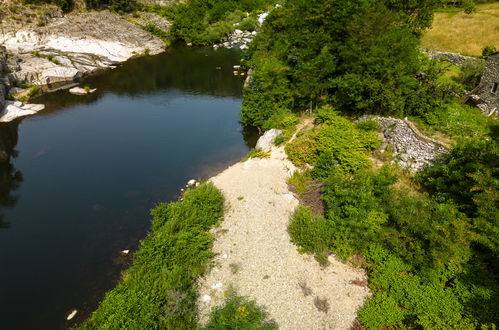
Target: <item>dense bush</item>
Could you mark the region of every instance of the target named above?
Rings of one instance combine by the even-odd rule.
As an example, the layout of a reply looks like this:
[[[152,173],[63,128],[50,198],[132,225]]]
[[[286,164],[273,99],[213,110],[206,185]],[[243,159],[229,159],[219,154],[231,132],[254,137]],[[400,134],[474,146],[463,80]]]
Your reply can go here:
[[[324,107],[319,110],[315,123],[323,123],[322,128],[299,132],[294,140],[288,143],[285,147],[286,152],[291,161],[297,166],[301,166],[305,164],[315,165],[312,175],[314,178],[327,177],[326,172],[330,171],[334,167],[347,172],[352,172],[370,166],[369,154],[373,150],[378,148],[381,142],[379,139],[376,127],[373,123],[362,124],[358,125],[340,115],[330,107]]]
[[[420,123],[421,123],[422,127],[427,127],[431,130],[436,130],[444,133],[452,137],[458,138],[463,137],[469,137],[484,136],[491,133],[491,129],[494,124],[494,120],[485,116],[481,113],[480,109],[460,103],[456,101],[452,101],[435,108],[433,111],[423,114],[420,118],[413,118]]]
[[[485,63],[483,60],[466,60],[463,64],[457,80],[468,90],[473,90],[479,83],[484,71]]]
[[[490,249],[494,255],[499,256],[499,225],[496,218],[499,213],[499,149],[495,138],[485,138],[481,137],[464,141],[456,146],[451,153],[417,176],[417,181],[439,198],[452,201],[473,220],[474,229],[479,235],[478,241]]]
[[[207,231],[223,218],[223,196],[213,185],[204,183],[194,190],[187,191],[181,200],[175,203],[161,204],[153,210],[152,231],[141,243],[140,248],[135,255],[132,265],[116,288],[107,293],[97,310],[78,328],[87,329],[197,329],[196,284],[196,277],[203,273],[205,264],[212,256],[210,249],[212,242],[212,237]]]
[[[317,144],[316,139],[317,133],[314,129],[301,134],[302,135],[298,136],[292,141],[286,144],[285,149],[288,158],[292,161],[294,165],[299,167],[308,164],[313,164],[317,158]]]
[[[440,93],[432,83],[433,75],[426,75],[424,80],[416,77],[425,65],[425,60],[419,53],[417,35],[422,28],[429,26],[433,9],[437,4],[433,0],[413,2],[397,1],[376,1],[292,0],[284,3],[282,7],[272,11],[263,27],[263,33],[259,34],[245,56],[254,73],[252,83],[245,89],[242,110],[242,122],[262,127],[277,109],[284,108],[299,111],[307,109],[312,111],[326,104],[334,104],[343,110],[359,113],[375,113],[399,115],[430,109],[433,104],[423,105]]]
[[[488,56],[493,54],[497,52],[497,50],[495,46],[487,45],[489,46],[485,46],[482,50],[482,56]]]
[[[268,314],[264,311],[262,307],[257,306],[254,301],[249,301],[242,297],[231,295],[226,299],[225,304],[214,309],[211,314],[209,323],[202,329],[207,330],[240,329],[271,330],[279,328],[276,323],[272,321],[266,321]]]
[[[64,12],[68,12],[72,10],[74,6],[74,1],[72,0],[23,0],[21,1],[25,4],[45,4],[49,3],[54,4],[61,8]]]
[[[93,9],[108,8],[116,12],[121,13],[128,13],[134,11],[136,8],[137,4],[136,0],[85,0],[85,2],[87,9]]]
[[[257,24],[255,12],[259,10],[263,10],[267,5],[273,2],[268,0],[191,0],[179,4],[175,7],[173,15],[173,24],[171,28],[172,34],[177,38],[193,44],[200,45],[208,44],[218,41],[232,32],[237,28],[243,29],[254,30]]]
[[[352,175],[336,171],[325,181],[324,196],[326,207],[326,217],[316,216],[307,208],[299,207],[289,225],[289,232],[293,241],[305,252],[314,253],[320,262],[327,262],[327,255],[332,252],[344,259],[356,254],[363,255],[368,264],[370,288],[375,294],[360,311],[358,320],[369,329],[388,327],[401,328],[424,328],[433,329],[489,327],[497,322],[494,311],[498,301],[498,283],[493,259],[484,258],[483,251],[477,250],[475,244],[482,241],[481,235],[493,240],[498,236],[496,231],[484,233],[481,228],[474,227],[474,221],[458,210],[454,204],[408,188],[403,188],[397,173],[386,166],[379,171],[359,171]]]

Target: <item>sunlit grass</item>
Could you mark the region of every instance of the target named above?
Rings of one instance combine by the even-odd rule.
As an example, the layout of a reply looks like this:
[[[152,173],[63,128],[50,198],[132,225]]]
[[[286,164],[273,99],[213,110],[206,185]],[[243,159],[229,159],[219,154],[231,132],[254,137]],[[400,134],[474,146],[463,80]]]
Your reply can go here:
[[[477,56],[481,55],[482,48],[487,45],[492,45],[499,49],[499,3],[477,5],[477,11],[471,15],[466,14],[462,11],[456,12],[440,12],[435,14],[433,25],[431,29],[423,36],[422,41],[423,48],[444,51],[455,52],[467,55]]]

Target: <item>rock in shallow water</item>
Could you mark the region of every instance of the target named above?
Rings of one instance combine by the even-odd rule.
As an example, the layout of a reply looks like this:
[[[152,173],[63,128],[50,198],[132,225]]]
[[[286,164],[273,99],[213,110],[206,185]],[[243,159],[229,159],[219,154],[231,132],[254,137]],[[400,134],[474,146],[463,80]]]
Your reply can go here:
[[[86,89],[79,87],[75,87],[68,90],[71,94],[78,95],[86,95],[90,93],[94,93],[97,89]]]
[[[34,114],[44,109],[46,107],[42,104],[24,104],[21,102],[16,102],[8,101],[4,110],[0,114],[0,122],[9,122],[15,119],[26,116]]]

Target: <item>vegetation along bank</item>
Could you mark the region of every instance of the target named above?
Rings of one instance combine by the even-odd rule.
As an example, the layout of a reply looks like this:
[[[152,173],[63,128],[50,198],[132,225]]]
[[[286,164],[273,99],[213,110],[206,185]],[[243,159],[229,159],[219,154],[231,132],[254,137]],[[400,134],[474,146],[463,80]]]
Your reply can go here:
[[[498,322],[498,174],[497,121],[461,101],[480,83],[486,60],[476,55],[494,56],[494,42],[477,37],[476,44],[455,42],[447,44],[445,28],[450,25],[462,27],[464,35],[469,27],[464,19],[446,23],[445,16],[474,18],[496,8],[498,3],[480,4],[461,2],[458,7],[436,0],[405,1],[389,0],[289,0],[284,2],[257,0],[231,1],[191,0],[167,6],[134,3],[129,1],[86,1],[87,8],[105,7],[122,13],[131,12],[129,19],[141,19],[137,9],[166,18],[172,25],[166,33],[155,24],[145,24],[143,28],[163,40],[182,40],[197,46],[218,43],[236,30],[259,30],[243,56],[242,68],[253,72],[244,90],[241,121],[265,131],[276,128],[282,131],[274,142],[282,147],[298,170],[289,179],[299,203],[289,222],[289,238],[300,252],[315,256],[317,263],[327,268],[334,256],[367,272],[367,281],[359,284],[369,287],[371,295],[358,310],[356,326],[370,328],[473,328],[494,329]],[[182,200],[153,209],[152,232],[143,242],[122,282],[109,293],[82,328],[199,328],[198,277],[206,273],[206,266],[212,255],[213,237],[206,232],[221,220],[223,213],[223,196],[212,184],[207,183],[185,193]],[[254,296],[255,303],[224,289],[230,295],[224,304],[217,306],[202,325],[208,328],[273,328],[280,325],[271,321],[275,308],[271,301]],[[414,166],[406,151],[389,144],[384,120],[357,120],[364,115],[409,119],[423,133],[442,144],[442,152],[431,155],[423,165]],[[433,60],[420,51],[422,38],[424,47],[476,56],[458,66],[445,61]],[[333,315],[319,295],[317,303],[310,299],[310,305],[325,315]],[[64,1],[55,3],[67,11],[80,4]],[[315,124],[297,127],[304,115]],[[257,18],[264,12],[269,13],[261,27]],[[267,152],[259,150],[251,154],[264,159]]]

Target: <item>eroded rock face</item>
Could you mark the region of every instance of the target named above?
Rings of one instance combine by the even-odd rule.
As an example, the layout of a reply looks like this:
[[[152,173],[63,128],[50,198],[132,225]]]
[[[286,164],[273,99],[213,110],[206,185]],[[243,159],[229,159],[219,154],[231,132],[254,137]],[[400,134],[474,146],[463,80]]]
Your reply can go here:
[[[146,48],[151,55],[161,53],[164,49],[164,43],[136,25],[129,22],[119,16],[107,11],[72,14],[52,20],[45,26],[8,32],[0,36],[0,40],[13,55],[9,62],[9,67],[13,79],[17,81],[35,85],[52,87],[52,85],[58,85],[75,82],[84,76],[101,69],[112,68],[117,64],[125,61],[134,56],[145,53]]]

